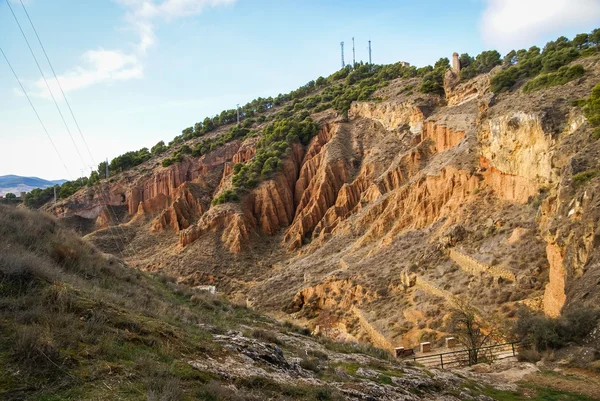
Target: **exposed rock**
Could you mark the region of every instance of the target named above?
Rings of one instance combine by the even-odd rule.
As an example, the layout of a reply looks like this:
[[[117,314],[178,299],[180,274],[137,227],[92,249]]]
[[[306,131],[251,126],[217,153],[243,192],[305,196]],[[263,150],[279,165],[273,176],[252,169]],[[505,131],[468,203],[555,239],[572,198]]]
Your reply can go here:
[[[380,123],[388,130],[394,130],[404,125],[408,125],[412,133],[421,133],[423,122],[430,114],[430,107],[426,105],[417,105],[410,103],[402,103],[384,102],[380,103],[362,102],[354,102],[351,106],[349,113],[350,118],[362,117],[371,119]]]

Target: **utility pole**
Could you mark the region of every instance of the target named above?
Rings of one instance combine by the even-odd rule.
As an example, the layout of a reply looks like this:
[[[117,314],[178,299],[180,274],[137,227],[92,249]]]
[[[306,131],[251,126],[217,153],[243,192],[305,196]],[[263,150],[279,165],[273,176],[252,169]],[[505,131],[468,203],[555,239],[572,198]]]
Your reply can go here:
[[[54,189],[54,204],[58,203],[57,202],[57,197],[56,184],[53,189]]]
[[[356,67],[355,52],[355,41],[353,36],[352,38],[353,54],[353,65],[354,69]]]
[[[106,178],[108,181],[109,175],[109,169],[108,158],[106,158],[105,171],[106,169]]]
[[[239,110],[239,104],[236,105],[237,117],[237,123],[239,126],[240,121]]]
[[[344,53],[344,43],[343,41],[340,43],[341,47],[341,59],[342,69],[345,68]]]
[[[371,40],[369,40],[368,43],[369,59],[369,65],[372,65],[372,60],[371,53],[372,55],[371,44]]]

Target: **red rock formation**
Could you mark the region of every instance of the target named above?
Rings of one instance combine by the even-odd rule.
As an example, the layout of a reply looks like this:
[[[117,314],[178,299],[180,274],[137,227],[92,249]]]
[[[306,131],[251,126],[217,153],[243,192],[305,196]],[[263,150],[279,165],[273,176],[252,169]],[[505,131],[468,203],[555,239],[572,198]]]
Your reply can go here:
[[[370,227],[354,248],[359,248],[369,242],[386,237],[388,241],[392,239],[401,232],[407,229],[422,228],[432,223],[441,217],[452,214],[455,219],[461,218],[456,213],[452,213],[462,206],[468,199],[473,191],[479,184],[479,179],[470,173],[450,167],[446,167],[440,171],[439,175],[428,175],[417,180],[392,192],[365,211],[354,224],[358,227]]]
[[[240,141],[232,141],[214,151],[207,154],[198,159],[196,158],[191,158],[174,165],[156,170],[152,175],[143,177],[130,187],[126,196],[130,214],[137,212],[139,204],[160,195],[172,195],[179,186],[186,182],[193,181],[202,181],[206,176],[214,174],[218,171],[220,176],[225,162],[230,161],[237,152],[240,146]]]
[[[185,183],[177,189],[174,195],[174,199],[171,205],[160,209],[160,214],[153,223],[152,228],[155,231],[161,231],[171,227],[176,232],[187,228],[204,213],[204,209],[199,199],[193,192],[193,186],[198,184]],[[158,199],[164,198],[166,196],[160,195],[147,202],[151,202]],[[146,202],[144,202],[140,204],[141,208]]]
[[[284,242],[291,249],[295,249],[301,246],[303,237],[314,229],[330,207],[334,205],[339,191],[349,178],[351,151],[348,134],[338,126],[325,126],[317,137],[313,139],[301,170],[299,179],[296,183],[296,194],[297,206],[294,221],[285,233]],[[327,143],[323,143],[327,138],[331,138]]]
[[[194,242],[203,236],[211,233],[220,233],[220,238],[226,249],[233,253],[237,253],[241,251],[244,245],[248,243],[252,234],[256,232],[256,227],[253,219],[248,218],[246,214],[236,209],[230,203],[212,208],[206,213],[202,217],[198,223],[180,232],[179,244],[183,247],[187,246]]]
[[[288,226],[292,221],[294,217],[294,185],[296,181],[304,151],[300,144],[293,144],[291,155],[284,161],[282,171],[272,179],[261,183],[259,187],[251,192],[246,201],[247,207],[251,212],[261,230],[266,233],[270,234],[274,234],[279,230]]]
[[[437,124],[435,121],[426,121],[423,125],[423,130],[421,134],[421,140],[424,141],[428,139],[432,140],[434,144],[433,149],[439,153],[453,148],[464,138],[465,133],[461,131],[454,131],[446,126]]]
[[[492,188],[497,196],[502,199],[519,203],[526,203],[531,196],[535,196],[538,192],[538,187],[536,183],[524,177],[504,173],[493,167],[485,157],[480,156],[480,166],[486,170],[483,173],[485,183]]]

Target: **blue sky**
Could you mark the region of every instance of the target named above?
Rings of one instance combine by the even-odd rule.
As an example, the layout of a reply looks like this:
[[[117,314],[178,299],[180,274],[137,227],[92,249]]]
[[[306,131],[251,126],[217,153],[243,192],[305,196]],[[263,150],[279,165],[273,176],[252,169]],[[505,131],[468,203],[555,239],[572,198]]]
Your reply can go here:
[[[339,41],[346,41],[346,62],[352,60],[351,37],[355,36],[357,60],[367,60],[367,40],[372,39],[374,63],[390,63],[402,60],[418,66],[429,64],[456,51],[474,54],[492,47],[505,54],[509,49],[543,44],[558,36],[590,31],[600,25],[600,0],[497,0],[347,1],[178,0],[25,0],[25,5],[40,35],[89,145],[93,158],[89,157],[63,101],[59,102],[84,160],[80,159],[65,129],[5,0],[0,0],[0,43],[39,111],[69,170],[65,171],[4,60],[0,57],[0,174],[17,174],[52,179],[77,177],[92,164],[128,151],[170,140],[184,128],[204,118],[258,97],[287,92],[321,75],[326,77],[340,67]],[[9,0],[32,46],[56,97],[62,98],[19,1]]]

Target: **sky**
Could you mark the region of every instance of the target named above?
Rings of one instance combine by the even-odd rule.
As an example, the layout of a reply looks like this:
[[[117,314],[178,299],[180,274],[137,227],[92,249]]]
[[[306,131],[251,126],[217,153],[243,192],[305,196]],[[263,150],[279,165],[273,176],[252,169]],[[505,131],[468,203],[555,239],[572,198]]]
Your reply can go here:
[[[5,60],[0,53],[0,175],[12,174],[50,179],[74,179],[96,167],[99,162],[129,151],[152,146],[161,140],[168,142],[185,128],[197,122],[260,96],[266,97],[288,92],[320,76],[327,76],[341,67],[340,42],[344,40],[346,63],[352,60],[352,37],[356,38],[356,60],[368,60],[367,41],[371,39],[373,62],[379,64],[405,61],[417,66],[432,64],[441,57],[450,57],[454,51],[474,55],[489,49],[497,49],[503,55],[512,49],[539,46],[562,35],[569,37],[600,27],[600,0],[362,0],[22,0],[43,44],[83,134],[83,139],[73,120],[26,15],[20,0],[0,0],[0,45],[21,81],[58,151],[58,156]],[[10,10],[8,1],[20,23],[50,87],[49,91]],[[52,92],[71,132],[72,140],[51,97]]]

